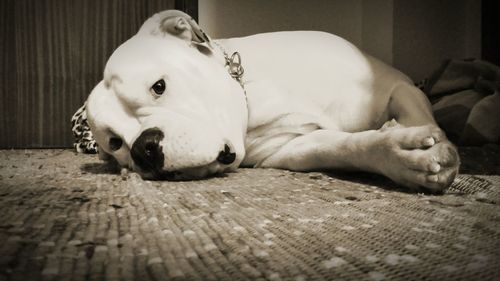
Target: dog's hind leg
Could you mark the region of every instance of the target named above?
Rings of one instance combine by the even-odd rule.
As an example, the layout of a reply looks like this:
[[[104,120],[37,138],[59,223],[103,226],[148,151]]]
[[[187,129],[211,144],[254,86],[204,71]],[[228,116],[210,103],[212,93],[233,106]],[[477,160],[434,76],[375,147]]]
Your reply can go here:
[[[422,91],[416,87],[410,84],[405,83],[394,86],[389,103],[389,114],[401,124],[406,127],[429,125],[429,124],[436,125],[436,121],[434,119],[430,102]]]
[[[411,84],[404,83],[395,86],[392,91],[389,104],[389,114],[400,124],[406,127],[429,125],[437,125],[432,113],[431,104],[423,92],[419,89]]]
[[[441,130],[432,125],[388,130],[373,130],[354,133],[350,133],[328,130],[318,130],[296,138],[290,141],[262,162],[260,166],[287,169],[299,171],[306,171],[328,169],[336,169],[359,170],[377,173],[387,176],[397,183],[410,188],[418,189],[422,187],[433,192],[441,191],[450,185],[457,173],[457,167],[454,163],[458,162],[458,154],[449,146],[437,146],[430,139],[439,139],[444,137]]]

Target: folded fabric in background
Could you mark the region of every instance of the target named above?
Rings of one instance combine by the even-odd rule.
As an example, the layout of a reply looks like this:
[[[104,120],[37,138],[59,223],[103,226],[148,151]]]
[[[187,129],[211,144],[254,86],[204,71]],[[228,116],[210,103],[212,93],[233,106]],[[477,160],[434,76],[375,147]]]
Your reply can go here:
[[[98,152],[98,146],[94,138],[89,126],[86,113],[86,106],[87,102],[85,102],[73,115],[71,119],[72,131],[74,138],[74,142],[73,146],[78,153],[82,153],[95,154]]]
[[[500,68],[488,62],[480,60],[447,60],[426,82],[422,88],[431,101],[436,121],[445,132],[450,140],[460,145],[481,145],[489,143],[500,143]]]

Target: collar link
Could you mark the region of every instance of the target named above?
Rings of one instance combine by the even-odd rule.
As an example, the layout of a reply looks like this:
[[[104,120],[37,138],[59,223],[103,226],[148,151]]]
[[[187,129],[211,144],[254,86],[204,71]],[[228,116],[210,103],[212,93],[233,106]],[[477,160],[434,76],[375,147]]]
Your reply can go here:
[[[244,86],[243,79],[244,69],[241,63],[242,62],[240,53],[238,52],[233,52],[231,56],[228,55],[228,54],[222,46],[216,42],[214,42],[223,54],[225,61],[225,66],[227,69],[230,76],[238,82],[243,89],[244,90]],[[245,94],[246,96],[246,91]]]

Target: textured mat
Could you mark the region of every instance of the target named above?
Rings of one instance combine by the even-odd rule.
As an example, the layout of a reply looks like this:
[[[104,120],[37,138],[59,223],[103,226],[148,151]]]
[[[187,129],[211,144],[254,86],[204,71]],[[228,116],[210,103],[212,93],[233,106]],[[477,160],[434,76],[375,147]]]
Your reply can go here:
[[[123,174],[103,164],[94,155],[77,155],[69,150],[5,150],[0,152],[0,280],[302,280],[500,280],[500,183],[498,154],[481,155],[472,151],[464,163],[466,174],[460,175],[446,195],[428,195],[403,192],[384,179],[359,173],[347,174],[299,173],[268,169],[243,169],[225,176],[190,182],[164,182],[144,181],[133,173]]]

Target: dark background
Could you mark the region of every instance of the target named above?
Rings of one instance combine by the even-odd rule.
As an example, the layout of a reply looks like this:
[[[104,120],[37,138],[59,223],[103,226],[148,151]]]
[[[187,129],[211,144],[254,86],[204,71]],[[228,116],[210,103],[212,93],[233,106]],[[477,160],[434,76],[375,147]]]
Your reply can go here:
[[[500,65],[500,18],[499,14],[500,10],[500,1],[496,0],[483,0],[482,3],[482,51],[482,58],[491,62],[497,65]]]

